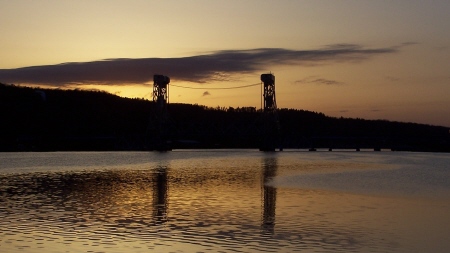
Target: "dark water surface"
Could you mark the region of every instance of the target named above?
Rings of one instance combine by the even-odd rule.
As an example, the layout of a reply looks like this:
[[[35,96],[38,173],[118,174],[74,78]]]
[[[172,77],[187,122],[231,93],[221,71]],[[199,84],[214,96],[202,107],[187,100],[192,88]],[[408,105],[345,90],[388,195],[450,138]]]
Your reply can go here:
[[[450,156],[446,154],[375,152],[290,152],[266,153],[244,150],[221,151],[176,151],[164,153],[134,152],[66,152],[44,153],[0,153],[0,252],[270,252],[450,252]]]

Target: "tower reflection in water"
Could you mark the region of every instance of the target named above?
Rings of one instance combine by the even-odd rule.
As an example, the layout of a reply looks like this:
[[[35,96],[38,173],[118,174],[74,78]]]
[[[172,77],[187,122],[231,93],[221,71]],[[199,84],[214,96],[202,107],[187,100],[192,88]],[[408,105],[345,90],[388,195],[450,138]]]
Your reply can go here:
[[[267,184],[277,174],[278,164],[277,157],[273,154],[268,154],[262,159],[260,190],[261,188],[261,231],[264,233],[274,233],[276,212],[276,205],[277,189],[274,187]],[[152,177],[153,185],[152,184],[153,198],[153,219],[156,224],[163,224],[168,221],[169,197],[169,170],[168,166],[161,166],[161,165],[154,168]],[[192,179],[188,179],[187,183]],[[187,188],[187,185],[183,186]]]
[[[276,210],[276,198],[277,192],[276,188],[268,185],[266,183],[276,176],[277,170],[277,157],[272,156],[270,157],[264,157],[263,163],[261,184],[262,212],[261,228],[263,232],[274,233],[275,222]]]
[[[168,170],[167,166],[159,166],[155,168],[153,176],[153,218],[156,223],[159,224],[163,223],[167,221],[168,201]]]

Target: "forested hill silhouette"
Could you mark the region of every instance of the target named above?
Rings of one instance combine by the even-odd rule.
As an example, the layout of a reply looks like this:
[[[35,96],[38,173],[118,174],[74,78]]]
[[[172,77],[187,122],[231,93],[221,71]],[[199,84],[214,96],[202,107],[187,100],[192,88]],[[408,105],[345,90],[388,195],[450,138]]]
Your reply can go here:
[[[52,151],[75,150],[145,150],[149,148],[157,132],[151,127],[154,123],[154,103],[148,100],[124,98],[104,92],[97,91],[46,89],[0,84],[0,104],[1,108],[0,133],[0,151]],[[382,120],[371,120],[327,117],[322,113],[291,109],[279,109],[278,113],[281,129],[279,139],[280,146],[287,148],[367,148],[418,151],[427,151],[450,152],[450,136],[448,128],[421,124],[393,122]],[[200,105],[180,104],[168,104],[167,132],[173,148],[259,148],[261,137],[261,112],[254,107],[234,108],[212,108]]]

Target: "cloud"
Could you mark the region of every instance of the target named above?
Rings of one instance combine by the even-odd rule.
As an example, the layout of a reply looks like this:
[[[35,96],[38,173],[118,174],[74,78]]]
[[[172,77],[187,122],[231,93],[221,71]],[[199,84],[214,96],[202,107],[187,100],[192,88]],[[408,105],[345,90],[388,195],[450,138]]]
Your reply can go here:
[[[314,76],[310,76],[300,80],[297,80],[293,83],[298,84],[310,84],[329,85],[341,85],[345,83],[339,81],[327,79],[322,78],[318,78]]]
[[[205,91],[202,96],[207,96],[212,95],[207,91]]]
[[[397,53],[400,47],[380,48],[371,49],[352,44],[337,44],[314,50],[294,50],[279,48],[267,48],[240,50],[228,50],[218,51],[187,57],[173,58],[107,59],[98,61],[86,62],[67,63],[10,69],[0,69],[0,82],[6,83],[47,85],[58,86],[72,86],[80,84],[106,84],[111,85],[144,84],[152,81],[153,74],[163,74],[168,76],[173,80],[186,81],[204,83],[218,80],[225,81],[229,80],[233,75],[260,72],[274,65],[305,65],[327,64],[335,62],[350,62],[366,60],[377,55]]]

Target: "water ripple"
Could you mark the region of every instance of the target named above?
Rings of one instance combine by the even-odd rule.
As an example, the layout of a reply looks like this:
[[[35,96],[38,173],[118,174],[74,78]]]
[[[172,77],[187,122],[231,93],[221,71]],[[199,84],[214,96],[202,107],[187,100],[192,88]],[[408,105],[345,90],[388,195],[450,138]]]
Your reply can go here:
[[[278,174],[277,157],[269,156],[258,158],[258,163],[240,160],[242,167],[236,167],[233,163],[221,160],[222,164],[207,164],[190,160],[190,167],[180,164],[176,166],[155,166],[148,169],[116,169],[56,170],[19,173],[0,174],[0,247],[3,252],[60,252],[70,248],[70,252],[147,252],[151,250],[166,252],[297,252],[301,251],[312,252],[407,252],[411,249],[399,238],[402,227],[397,200],[297,188],[277,188],[265,183]]]

